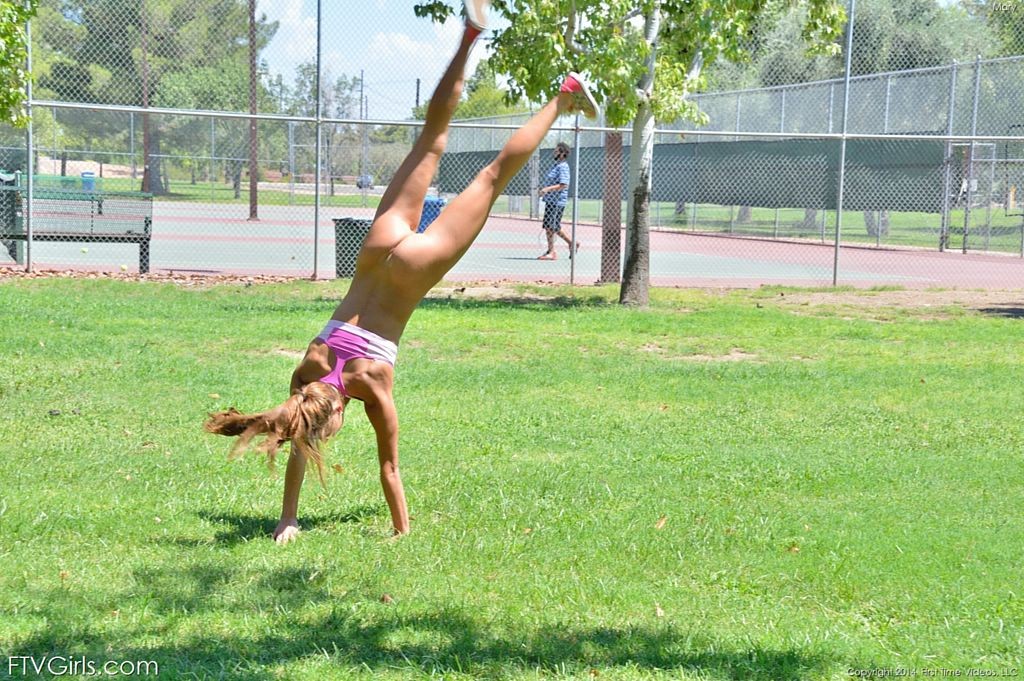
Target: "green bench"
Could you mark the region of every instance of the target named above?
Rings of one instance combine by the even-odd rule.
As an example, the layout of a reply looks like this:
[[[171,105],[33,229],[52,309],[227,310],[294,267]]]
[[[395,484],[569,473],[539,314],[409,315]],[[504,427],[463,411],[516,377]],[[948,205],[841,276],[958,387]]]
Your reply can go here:
[[[33,241],[80,243],[133,243],[139,246],[139,273],[148,273],[150,266],[150,246],[152,222],[152,195],[147,193],[111,191],[89,191],[73,188],[43,186],[33,188],[33,199],[31,219]],[[19,174],[10,175],[0,172],[0,238],[12,259],[20,264],[24,264],[24,246],[27,239],[24,216],[28,191]]]

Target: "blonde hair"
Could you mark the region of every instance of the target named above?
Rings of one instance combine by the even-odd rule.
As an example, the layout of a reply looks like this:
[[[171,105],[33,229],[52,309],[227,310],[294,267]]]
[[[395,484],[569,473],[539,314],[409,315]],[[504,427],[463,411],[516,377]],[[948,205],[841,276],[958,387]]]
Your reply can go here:
[[[282,443],[291,441],[293,451],[316,464],[321,484],[325,484],[325,472],[321,446],[343,426],[343,410],[346,402],[337,389],[332,386],[317,381],[305,385],[282,404],[267,411],[249,414],[240,413],[234,408],[210,414],[204,425],[205,431],[221,435],[238,437],[229,454],[230,459],[242,455],[249,447],[253,439],[261,435],[267,436],[255,449],[267,455],[269,467],[273,470],[276,455]]]

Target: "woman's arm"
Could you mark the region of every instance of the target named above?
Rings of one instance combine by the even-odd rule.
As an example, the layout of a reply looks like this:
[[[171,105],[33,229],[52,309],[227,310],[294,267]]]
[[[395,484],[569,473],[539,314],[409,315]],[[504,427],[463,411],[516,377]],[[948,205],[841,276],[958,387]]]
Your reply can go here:
[[[294,448],[290,448],[285,477],[281,516],[278,524],[273,533],[273,538],[277,543],[282,544],[292,541],[299,533],[299,527],[297,519],[298,501],[305,471],[305,462],[304,457],[298,454]],[[293,373],[290,386],[290,394],[294,394],[300,390],[305,382],[301,376],[301,365]]]
[[[295,538],[299,532],[297,517],[298,500],[304,477],[305,467],[305,461],[303,456],[299,454],[292,448],[289,455],[285,476],[285,482],[281,516],[278,525],[274,531],[273,537],[276,542],[282,544],[287,543]]]
[[[398,459],[398,417],[391,394],[380,394],[372,401],[365,401],[365,411],[376,433],[381,485],[391,513],[395,534],[405,534],[409,532],[409,520],[404,491],[399,472]]]

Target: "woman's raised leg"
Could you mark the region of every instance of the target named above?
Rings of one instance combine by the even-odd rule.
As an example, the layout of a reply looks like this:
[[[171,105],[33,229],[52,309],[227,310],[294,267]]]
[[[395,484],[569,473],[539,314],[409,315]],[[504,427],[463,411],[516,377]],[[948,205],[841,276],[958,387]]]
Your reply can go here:
[[[415,246],[419,251],[415,256],[440,277],[459,260],[482,229],[494,202],[510,181],[521,169],[542,141],[560,114],[578,110],[590,117],[596,116],[596,105],[584,80],[578,74],[571,74],[566,79],[558,96],[550,101],[522,127],[515,132],[495,159],[479,173],[469,186],[446,206]]]
[[[396,220],[414,231],[419,222],[426,194],[435,174],[447,141],[449,122],[459,102],[463,88],[465,66],[470,51],[481,29],[467,22],[460,46],[436,88],[429,102],[424,126],[412,149],[398,169],[383,195],[375,216],[373,220],[393,224]]]

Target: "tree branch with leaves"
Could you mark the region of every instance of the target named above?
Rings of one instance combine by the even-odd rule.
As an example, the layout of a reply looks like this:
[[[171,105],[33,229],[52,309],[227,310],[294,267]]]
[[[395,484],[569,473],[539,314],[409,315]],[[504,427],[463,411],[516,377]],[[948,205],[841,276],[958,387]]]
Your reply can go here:
[[[27,53],[27,37],[26,28],[29,18],[34,15],[37,5],[37,0],[15,0],[11,2],[0,2],[0,121],[22,128],[28,121],[28,113],[25,108],[25,87],[30,76],[26,69]]]
[[[619,300],[625,304],[642,305],[647,303],[650,184],[654,120],[669,121],[688,119],[702,125],[707,119],[688,95],[705,87],[706,69],[718,59],[743,59],[746,40],[755,26],[788,7],[802,4],[808,7],[802,33],[812,52],[837,53],[845,20],[845,10],[837,0],[492,0],[492,12],[505,17],[508,26],[493,32],[490,62],[496,71],[508,75],[510,97],[539,101],[556,95],[561,80],[569,70],[590,74],[603,105],[606,125],[633,127],[628,184],[627,249]],[[456,13],[448,2],[435,0],[415,6],[416,15],[442,21]]]

